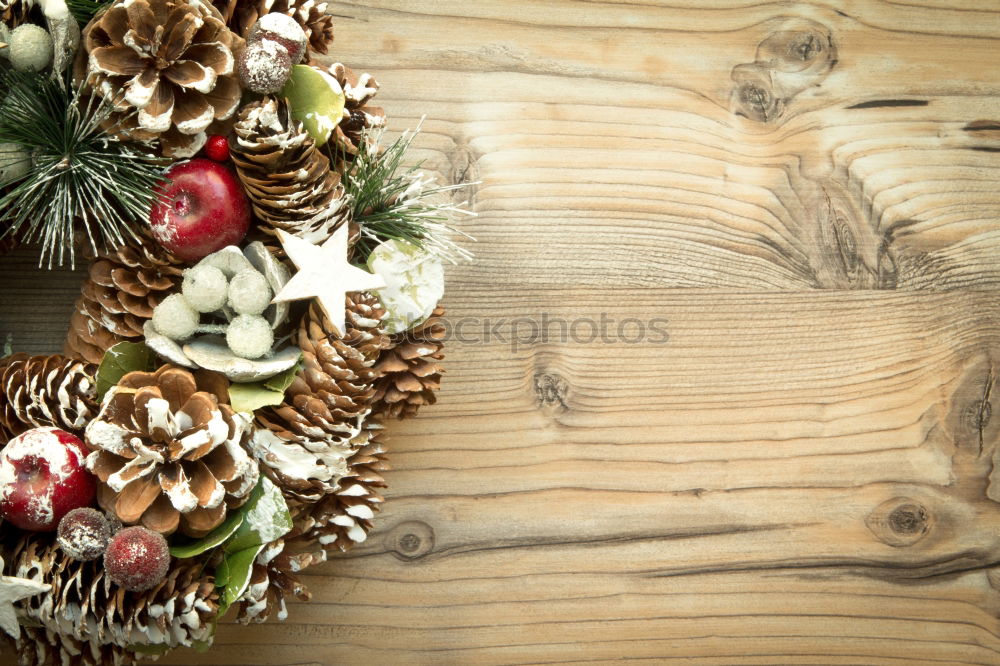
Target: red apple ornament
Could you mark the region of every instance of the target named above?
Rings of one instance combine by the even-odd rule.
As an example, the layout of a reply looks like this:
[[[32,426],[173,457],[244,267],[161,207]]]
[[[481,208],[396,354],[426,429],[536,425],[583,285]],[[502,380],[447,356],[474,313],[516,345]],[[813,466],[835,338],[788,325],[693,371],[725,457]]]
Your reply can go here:
[[[61,518],[71,510],[91,504],[95,495],[95,482],[85,465],[88,450],[80,439],[64,430],[48,427],[32,429],[10,440],[0,454],[0,516],[23,530],[40,531],[55,530]]]
[[[165,174],[167,180],[157,187],[157,200],[151,210],[150,227],[154,236],[162,246],[184,261],[194,262],[226,246],[238,244],[246,234],[250,221],[250,205],[235,174],[225,166],[206,158],[196,158],[175,164]]]

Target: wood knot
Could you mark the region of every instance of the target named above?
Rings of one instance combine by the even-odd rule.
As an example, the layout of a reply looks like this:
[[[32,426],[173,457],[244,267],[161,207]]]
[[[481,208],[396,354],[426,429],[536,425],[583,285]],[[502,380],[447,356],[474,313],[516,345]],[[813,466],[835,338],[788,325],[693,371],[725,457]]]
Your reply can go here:
[[[757,46],[754,62],[737,65],[732,72],[732,78],[738,84],[734,94],[734,104],[744,116],[762,122],[769,122],[779,117],[790,100],[805,89],[818,85],[837,62],[836,50],[830,31],[824,26],[813,21],[797,19],[783,22]]]
[[[479,174],[479,157],[465,144],[460,144],[452,153],[450,158],[451,164],[450,182],[455,185],[465,185],[454,190],[452,196],[456,203],[471,208],[475,207],[480,179]]]
[[[569,391],[569,385],[561,376],[555,373],[547,372],[542,372],[535,375],[534,380],[534,387],[537,399],[540,406],[568,408],[567,399]]]
[[[392,552],[398,558],[404,560],[414,560],[424,557],[433,550],[435,539],[433,529],[427,524],[421,521],[406,521],[395,526],[385,537],[385,543],[386,549]]]
[[[920,502],[907,498],[893,498],[879,505],[866,519],[866,525],[878,539],[893,547],[903,547],[913,545],[925,537],[932,527],[931,513]]]

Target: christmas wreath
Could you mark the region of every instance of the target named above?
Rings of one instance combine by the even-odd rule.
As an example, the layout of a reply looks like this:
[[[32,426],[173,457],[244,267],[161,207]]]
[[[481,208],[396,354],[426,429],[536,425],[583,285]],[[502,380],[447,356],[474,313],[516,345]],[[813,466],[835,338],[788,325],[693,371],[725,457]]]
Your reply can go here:
[[[309,599],[296,573],[364,540],[383,499],[386,419],[408,417],[435,400],[443,354],[443,264],[469,257],[452,239],[452,218],[466,212],[404,157],[414,134],[383,142],[385,113],[371,104],[379,86],[373,77],[319,61],[331,48],[334,27],[323,3],[299,0],[0,0],[0,227],[3,242],[39,247],[40,262],[49,268],[85,258],[90,266],[70,320],[63,355],[9,355],[0,360],[0,574],[0,627],[24,663],[127,663],[180,646],[209,647],[218,621],[230,610],[243,623],[286,617],[285,598]]]

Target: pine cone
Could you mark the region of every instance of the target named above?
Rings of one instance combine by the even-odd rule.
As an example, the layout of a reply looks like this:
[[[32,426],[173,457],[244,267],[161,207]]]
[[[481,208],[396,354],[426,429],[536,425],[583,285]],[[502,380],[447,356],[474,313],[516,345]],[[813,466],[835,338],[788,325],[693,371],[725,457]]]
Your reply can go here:
[[[5,441],[34,427],[52,426],[81,434],[87,423],[99,412],[95,398],[95,366],[58,355],[27,356],[23,353],[0,360],[0,435]]]
[[[83,562],[70,559],[57,545],[52,534],[34,533],[23,536],[6,559],[15,575],[50,584],[51,593],[30,598],[19,603],[30,623],[40,625],[32,630],[26,627],[18,646],[24,664],[70,663],[87,664],[131,664],[135,654],[128,647],[146,644],[161,644],[174,647],[210,640],[218,609],[214,580],[204,572],[205,563],[199,559],[175,560],[165,579],[146,592],[130,593],[115,585],[105,574],[101,560]]]
[[[180,285],[184,263],[164,250],[152,239],[142,237],[127,245],[103,252],[91,263],[88,276],[81,288],[81,295],[76,302],[63,352],[68,356],[99,364],[106,350],[122,340],[142,340],[144,322],[152,317],[153,308]]]
[[[261,230],[282,229],[316,244],[323,243],[348,217],[350,211],[339,174],[331,170],[329,160],[317,147],[300,122],[294,121],[286,101],[266,96],[262,101],[244,107],[235,126],[235,134],[230,141],[231,154],[241,180],[256,214],[265,224]]]
[[[109,129],[122,138],[144,141],[159,139],[163,155],[177,158],[194,156],[207,140],[206,130],[213,121],[227,119],[235,113],[241,99],[241,90],[235,71],[235,54],[243,47],[243,40],[227,28],[219,11],[207,3],[178,0],[116,0],[107,10],[100,14],[84,29],[76,68],[78,80],[87,79],[93,90],[116,107]]]
[[[444,314],[444,307],[438,306],[424,323],[415,329],[393,336],[392,341],[393,345],[383,353],[375,367],[382,375],[377,384],[375,412],[400,419],[416,415],[421,405],[436,403],[435,393],[440,387],[440,376],[443,371],[438,362],[443,359],[443,340],[446,330],[441,318]]]
[[[355,450],[352,440],[358,435],[371,409],[377,375],[372,365],[387,341],[380,324],[384,311],[376,298],[368,293],[348,294],[344,338],[338,338],[329,334],[331,326],[315,302],[303,318],[293,341],[302,350],[304,367],[286,392],[285,400],[281,405],[258,410],[256,414],[257,429],[252,437],[252,447],[264,470],[287,496],[313,502],[324,494],[337,491],[337,481],[347,470],[347,459]]]
[[[326,55],[334,38],[332,17],[327,14],[327,3],[313,0],[260,0],[256,1],[236,0],[213,0],[230,29],[236,34],[246,38],[250,30],[260,17],[270,13],[282,13],[292,17],[303,28],[308,40],[303,62],[309,62],[313,51]]]
[[[330,141],[334,149],[334,154],[349,162],[357,153],[359,144],[366,132],[373,132],[385,127],[385,113],[381,107],[367,106],[379,90],[379,83],[369,74],[365,73],[359,77],[351,70],[341,63],[336,63],[329,68],[329,73],[340,83],[345,95],[345,106],[343,118],[331,136]],[[372,142],[378,137],[369,133],[369,141]]]
[[[290,595],[307,602],[311,596],[297,575],[307,567],[327,560],[327,552],[336,549],[346,551],[356,543],[364,542],[372,526],[371,521],[384,500],[379,490],[387,485],[380,473],[387,469],[385,451],[381,441],[382,425],[370,420],[350,445],[357,450],[348,460],[348,471],[340,479],[337,491],[322,498],[316,503],[291,502],[294,524],[293,529],[281,539],[269,545],[260,555],[254,565],[249,586],[240,605],[239,621],[245,623],[265,621],[277,607],[277,617],[282,620],[288,615],[284,600]]]
[[[154,373],[130,372],[106,395],[99,416],[86,428],[85,441],[94,452],[87,459],[88,468],[99,478],[98,501],[104,509],[116,515],[125,525],[140,522],[149,529],[169,535],[179,527],[187,536],[202,537],[222,522],[228,510],[245,502],[260,476],[257,464],[242,447],[250,426],[244,415],[234,412],[228,403],[228,382],[220,375],[204,371],[194,373],[167,364]]]
[[[260,553],[252,569],[250,583],[239,606],[238,621],[244,624],[264,622],[269,618],[274,608],[278,608],[277,618],[283,621],[287,616],[286,597],[290,595],[301,601],[310,601],[311,595],[295,574],[319,560],[311,553],[292,553],[285,550],[285,539],[280,539],[271,543]]]
[[[291,548],[304,548],[305,544],[316,543],[326,552],[336,548],[344,552],[354,545],[365,541],[372,526],[371,520],[384,502],[381,490],[387,486],[381,474],[388,469],[384,447],[382,425],[370,419],[363,431],[351,442],[358,450],[348,461],[348,472],[341,477],[337,491],[322,498],[316,503],[297,507],[295,518],[295,531],[284,538]]]
[[[27,21],[31,6],[24,0],[0,0],[0,21],[12,30]]]

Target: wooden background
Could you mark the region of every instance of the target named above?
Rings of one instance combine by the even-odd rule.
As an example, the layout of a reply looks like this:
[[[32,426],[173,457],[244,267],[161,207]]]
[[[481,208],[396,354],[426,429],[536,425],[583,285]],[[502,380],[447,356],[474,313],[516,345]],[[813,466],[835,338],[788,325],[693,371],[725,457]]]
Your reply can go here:
[[[1000,453],[1000,418],[990,419],[1000,382],[1000,105],[1000,4],[992,0],[707,1],[384,0],[330,3],[338,31],[334,58],[377,76],[394,131],[412,127],[426,113],[419,154],[445,182],[479,182],[463,192],[480,216],[462,227],[476,237],[477,262],[450,270],[447,306],[467,342],[451,341],[440,404],[393,428],[389,501],[369,542],[348,555],[306,572],[314,602],[294,605],[285,624],[221,627],[213,653],[175,652],[165,664],[519,664],[681,659],[688,663],[1000,664],[1000,482],[993,465]],[[57,351],[80,274],[33,272],[23,251],[1,265],[4,294],[0,332],[13,332],[15,349]],[[625,341],[586,341],[604,313],[611,338],[625,319]],[[584,322],[562,337],[556,318]],[[548,339],[531,333],[548,316]]]

